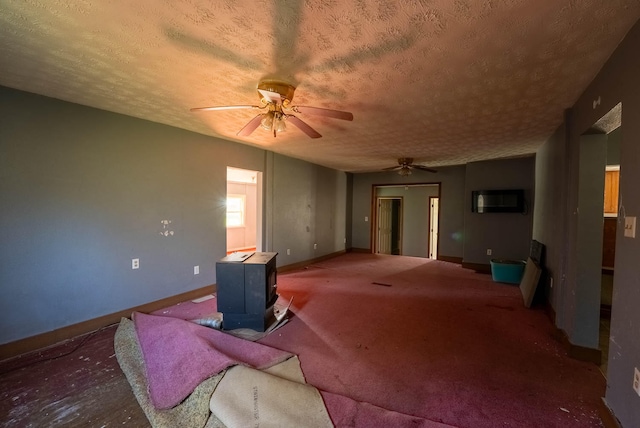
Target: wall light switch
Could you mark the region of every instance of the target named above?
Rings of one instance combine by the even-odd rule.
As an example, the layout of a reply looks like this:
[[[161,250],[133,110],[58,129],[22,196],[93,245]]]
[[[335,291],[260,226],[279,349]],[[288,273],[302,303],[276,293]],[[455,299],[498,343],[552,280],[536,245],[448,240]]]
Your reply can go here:
[[[199,266],[197,265],[195,266],[194,267],[194,275],[198,275],[199,273]]]
[[[368,222],[368,216],[365,216],[364,221],[367,222]]]
[[[632,217],[625,217],[624,234],[625,237],[635,238],[636,224],[636,217],[634,216]]]

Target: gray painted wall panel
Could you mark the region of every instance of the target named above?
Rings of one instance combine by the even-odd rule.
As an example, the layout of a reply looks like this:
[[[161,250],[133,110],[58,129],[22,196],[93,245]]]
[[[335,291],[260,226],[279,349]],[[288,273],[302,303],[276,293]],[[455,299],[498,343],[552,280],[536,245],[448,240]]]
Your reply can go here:
[[[590,322],[583,319],[585,307],[591,304],[580,297],[586,292],[578,279],[581,274],[578,255],[579,227],[576,218],[578,214],[580,138],[590,127],[617,104],[622,101],[622,126],[620,130],[620,191],[621,211],[628,216],[640,216],[640,189],[637,185],[640,181],[640,135],[640,57],[637,53],[640,42],[640,23],[636,23],[594,80],[580,97],[565,119],[567,138],[547,141],[544,151],[548,153],[556,150],[548,146],[565,145],[567,149],[564,164],[555,166],[549,162],[549,170],[538,168],[537,173],[546,175],[549,182],[564,168],[567,206],[564,211],[566,227],[562,238],[566,243],[564,271],[559,272],[565,279],[551,290],[556,305],[557,324],[567,331],[571,341],[577,341],[590,330]],[[640,252],[640,235],[635,239],[623,237],[623,227],[618,227],[616,239],[616,254],[607,378],[606,401],[623,427],[640,426],[640,398],[632,389],[634,367],[640,367],[640,312],[637,307],[640,303],[640,270],[637,265]],[[537,199],[553,200],[558,192],[549,191],[538,194]],[[547,222],[541,212],[534,222]],[[601,103],[594,108],[593,101],[600,97]],[[563,245],[557,240],[553,245],[557,246]],[[541,228],[536,226],[536,230],[542,235]]]
[[[345,249],[345,242],[347,179],[346,173],[315,165],[302,161],[276,154],[274,158],[274,170],[278,172],[274,178],[273,195],[273,204],[274,208],[273,219],[274,230],[280,233],[274,233],[272,251],[279,252],[278,265],[286,265],[308,260]],[[291,254],[287,256],[287,248]],[[316,243],[318,249],[313,249]]]
[[[532,216],[535,160],[532,156],[525,158],[467,163],[466,174],[465,205],[464,214],[465,230],[464,253],[464,262],[468,263],[489,264],[492,258],[499,259],[526,260],[529,252],[532,234]],[[525,189],[526,214],[516,213],[472,213],[471,208],[471,196],[473,190],[498,190],[501,189]],[[492,255],[487,255],[487,249],[492,249]]]

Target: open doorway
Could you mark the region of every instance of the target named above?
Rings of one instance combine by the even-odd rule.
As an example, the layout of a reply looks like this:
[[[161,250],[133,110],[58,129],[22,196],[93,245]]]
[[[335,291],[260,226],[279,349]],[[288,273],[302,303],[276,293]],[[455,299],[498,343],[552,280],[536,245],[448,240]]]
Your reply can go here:
[[[410,184],[380,184],[372,186],[372,196],[371,249],[373,253],[397,255],[437,259],[439,216],[440,183],[412,183]],[[439,201],[436,207],[431,207],[435,200]]]
[[[240,251],[262,251],[262,231],[261,227],[262,211],[262,172],[229,167],[227,167],[227,211],[226,220],[227,254]]]
[[[579,183],[578,252],[578,282],[583,287],[588,287],[585,295],[593,295],[598,297],[594,305],[590,305],[594,312],[592,316],[597,320],[598,346],[601,351],[601,372],[607,377],[610,334],[610,321],[613,308],[613,293],[615,273],[615,250],[618,225],[618,201],[620,165],[620,146],[622,127],[622,104],[620,103],[598,120],[581,138]]]
[[[377,205],[378,235],[377,240],[376,253],[382,254],[401,255],[402,241],[402,198],[379,197],[377,201]]]

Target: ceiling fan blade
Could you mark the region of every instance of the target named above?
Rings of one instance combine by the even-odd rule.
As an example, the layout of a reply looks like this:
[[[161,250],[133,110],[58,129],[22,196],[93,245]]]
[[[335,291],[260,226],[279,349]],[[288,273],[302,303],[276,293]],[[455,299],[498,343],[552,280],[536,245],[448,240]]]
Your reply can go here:
[[[291,109],[296,112],[304,114],[318,115],[328,117],[344,120],[351,121],[353,120],[353,114],[349,112],[329,109],[315,107],[305,106],[292,106]]]
[[[266,101],[271,102],[275,104],[281,104],[282,100],[281,95],[278,93],[265,90],[261,89],[258,89],[258,91]]]
[[[389,167],[387,168],[383,168],[382,171],[390,171],[402,168],[401,164],[396,166]]]
[[[189,110],[193,112],[198,111],[210,111],[221,110],[244,109],[259,109],[263,108],[263,107],[252,105],[233,105],[229,106],[214,106],[206,107],[192,108]]]
[[[417,169],[428,172],[435,173],[437,172],[437,170],[421,165],[411,165],[408,167],[412,168]]]
[[[292,123],[300,129],[310,137],[313,138],[320,138],[322,134],[320,134],[307,124],[295,116],[291,115],[286,115],[287,121]]]
[[[260,125],[262,118],[263,114],[259,114],[256,116],[243,127],[237,134],[239,136],[247,137],[248,136]]]

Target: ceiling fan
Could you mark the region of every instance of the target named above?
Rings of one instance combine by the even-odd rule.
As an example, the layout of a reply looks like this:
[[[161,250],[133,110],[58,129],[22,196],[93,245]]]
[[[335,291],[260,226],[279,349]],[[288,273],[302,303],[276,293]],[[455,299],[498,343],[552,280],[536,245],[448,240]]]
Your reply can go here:
[[[398,170],[398,173],[403,176],[407,176],[411,174],[411,169],[416,169],[433,173],[437,173],[437,170],[421,165],[417,164],[413,164],[413,158],[405,158],[398,158],[398,165],[382,169],[385,171]]]
[[[321,134],[306,123],[291,113],[296,113],[316,115],[351,121],[353,120],[353,113],[316,107],[291,105],[291,101],[294,95],[295,87],[285,82],[277,80],[261,80],[257,87],[260,98],[260,105],[235,105],[192,108],[191,111],[205,111],[239,109],[258,109],[266,111],[257,115],[244,126],[236,135],[246,137],[260,126],[272,132],[275,137],[278,133],[286,130],[286,122],[292,123],[311,138],[320,138]]]

